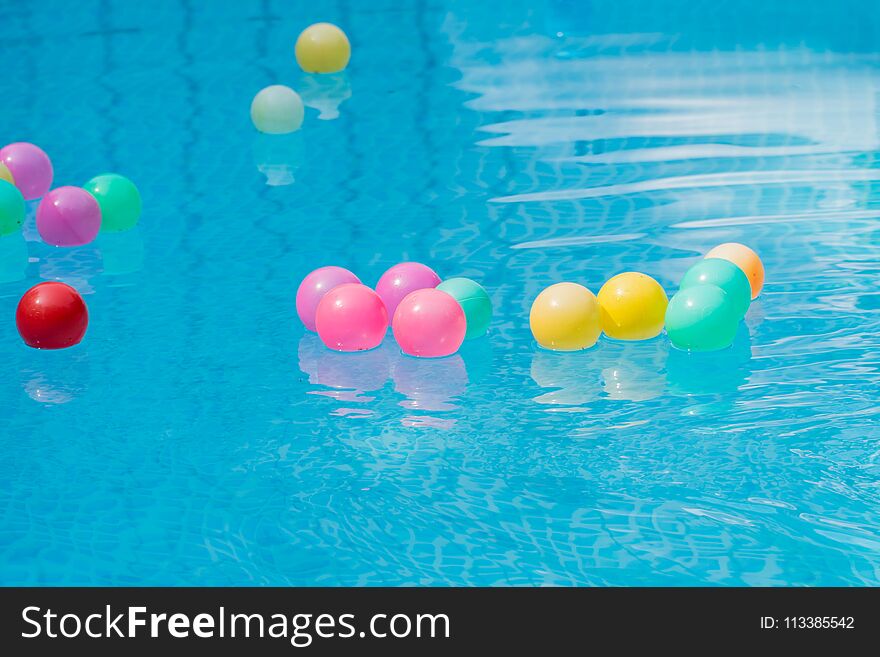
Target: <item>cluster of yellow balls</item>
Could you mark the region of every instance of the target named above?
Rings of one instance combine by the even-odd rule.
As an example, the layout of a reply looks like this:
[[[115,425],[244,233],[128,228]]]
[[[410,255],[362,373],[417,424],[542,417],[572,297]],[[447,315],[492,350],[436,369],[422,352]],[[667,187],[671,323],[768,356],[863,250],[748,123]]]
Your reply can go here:
[[[709,252],[703,262],[721,260],[741,278],[743,308],[735,309],[725,290],[711,286],[724,305],[724,313],[736,317],[730,323],[734,330],[722,338],[702,340],[704,344],[691,344],[688,339],[695,334],[707,335],[717,330],[717,322],[710,314],[720,314],[718,310],[707,306],[686,309],[685,326],[678,326],[681,313],[678,309],[672,318],[667,315],[667,309],[673,311],[665,290],[655,279],[643,273],[628,272],[617,275],[606,282],[596,295],[580,284],[569,282],[558,283],[545,288],[532,303],[529,320],[531,330],[539,346],[556,351],[576,351],[592,347],[603,332],[612,339],[630,341],[651,339],[660,334],[668,322],[675,322],[676,335],[669,333],[673,343],[688,350],[708,350],[730,344],[737,323],[745,313],[751,298],[757,297],[763,285],[764,274],[763,265],[755,252],[742,244],[728,243],[717,247]]]
[[[559,351],[575,351],[591,347],[603,332],[611,338],[623,340],[641,340],[653,338],[662,331],[668,299],[663,287],[650,276],[635,272],[626,272],[613,277],[603,285],[597,296],[584,286],[569,282],[557,283],[543,290],[531,305],[530,326],[537,343],[546,348]]]
[[[318,23],[308,27],[299,35],[295,47],[296,60],[304,72],[311,73],[336,73],[342,71],[349,63],[351,52],[349,40],[341,28],[329,23]],[[271,85],[258,92],[252,101],[250,113],[253,124],[261,132],[272,134],[284,134],[296,131],[301,127],[304,119],[304,105],[300,95],[290,87],[283,85]]]

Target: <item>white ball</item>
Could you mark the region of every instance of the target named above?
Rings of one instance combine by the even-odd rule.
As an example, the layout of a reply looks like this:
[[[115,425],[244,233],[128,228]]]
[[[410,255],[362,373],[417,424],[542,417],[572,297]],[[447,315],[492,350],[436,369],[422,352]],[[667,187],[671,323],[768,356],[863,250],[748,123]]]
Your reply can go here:
[[[265,88],[256,94],[252,102],[250,111],[253,124],[261,132],[272,134],[281,134],[293,132],[299,129],[302,124],[304,116],[304,105],[299,95],[292,89],[283,85],[273,85]]]

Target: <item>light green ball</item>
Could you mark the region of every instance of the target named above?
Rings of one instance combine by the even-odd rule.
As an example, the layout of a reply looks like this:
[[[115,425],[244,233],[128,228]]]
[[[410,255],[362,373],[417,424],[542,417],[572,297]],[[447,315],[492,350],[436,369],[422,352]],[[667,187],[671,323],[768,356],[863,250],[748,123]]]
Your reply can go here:
[[[91,179],[84,187],[98,202],[101,213],[101,232],[115,232],[129,230],[137,224],[142,210],[142,201],[137,187],[126,177],[116,174],[102,174]]]
[[[16,186],[0,178],[0,236],[14,233],[20,229],[24,221],[26,211],[24,198]]]
[[[680,283],[680,289],[686,289],[696,285],[711,284],[720,288],[726,292],[737,313],[739,319],[743,318],[748,311],[751,301],[751,287],[748,278],[742,270],[730,261],[716,258],[709,258],[700,261],[691,267],[685,274]]]
[[[271,134],[284,134],[296,131],[301,127],[304,117],[304,105],[299,95],[292,89],[283,85],[271,85],[258,92],[252,102],[250,113],[253,124],[261,132]]]
[[[725,348],[732,344],[738,328],[740,318],[736,308],[725,291],[716,285],[702,284],[679,290],[671,299],[666,311],[665,321],[667,334],[674,347],[691,351],[712,351]]]
[[[464,311],[467,325],[465,339],[471,339],[481,337],[486,333],[492,318],[492,304],[488,294],[482,286],[470,279],[460,277],[448,279],[439,284],[436,289],[444,292],[455,298]]]

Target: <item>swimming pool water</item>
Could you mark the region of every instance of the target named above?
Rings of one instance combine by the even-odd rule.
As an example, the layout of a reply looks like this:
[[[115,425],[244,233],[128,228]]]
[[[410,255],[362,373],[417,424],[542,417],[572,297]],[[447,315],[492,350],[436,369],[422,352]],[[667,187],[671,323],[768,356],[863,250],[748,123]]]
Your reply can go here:
[[[0,2],[0,141],[32,140],[53,157],[57,185],[81,183],[110,170],[136,180],[146,208],[138,228],[72,250],[47,247],[35,235],[33,202],[23,234],[0,239],[0,576],[1,584],[612,585],[880,585],[880,291],[880,69],[880,20],[870,2],[482,2],[446,0],[179,2]],[[626,269],[648,272],[671,294],[684,271],[713,245],[743,241],[763,255],[768,281],[730,350],[693,357],[671,350],[665,338],[627,345],[605,339],[584,354],[554,354],[537,349],[527,328],[529,303],[547,284],[572,279],[596,291],[607,278]],[[402,356],[390,339],[377,351],[355,355],[330,353],[297,323],[293,299],[298,281],[315,266],[340,263],[373,285],[385,268],[401,260],[424,260],[445,277],[464,275],[484,282],[497,308],[490,334],[445,360],[421,361]],[[59,353],[30,350],[17,337],[13,317],[18,298],[34,283],[58,279],[77,286],[90,306],[91,326],[82,345]],[[297,69],[292,46],[301,28],[320,19],[339,23],[352,38],[353,58],[345,74],[310,78]],[[300,90],[309,107],[302,131],[282,138],[257,135],[247,117],[253,93],[275,82]]]

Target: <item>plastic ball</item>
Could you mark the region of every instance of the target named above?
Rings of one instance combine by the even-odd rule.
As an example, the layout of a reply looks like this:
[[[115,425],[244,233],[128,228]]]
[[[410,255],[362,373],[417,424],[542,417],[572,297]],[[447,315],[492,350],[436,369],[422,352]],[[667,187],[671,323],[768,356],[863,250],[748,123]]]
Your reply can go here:
[[[53,168],[50,160],[44,151],[35,145],[24,142],[17,142],[6,146],[0,149],[0,160],[10,172],[16,185],[26,200],[32,200],[42,197],[49,191],[53,178]]]
[[[704,284],[679,290],[670,300],[666,313],[666,332],[673,345],[677,348],[692,351],[711,351],[726,348],[733,342],[740,320],[737,309],[725,291],[716,285]]]
[[[719,287],[726,292],[730,301],[734,306],[739,319],[743,318],[748,311],[751,301],[751,289],[748,279],[741,269],[730,261],[717,258],[708,258],[698,262],[687,271],[680,282],[680,289],[686,289],[696,285],[711,284]]]
[[[6,165],[0,162],[0,179],[14,185],[15,183],[14,178],[11,172]]]
[[[316,325],[318,336],[327,347],[335,350],[348,352],[366,350],[377,347],[383,341],[388,325],[388,316],[384,305],[376,292],[364,285],[357,283],[347,283],[335,287],[326,293],[318,304],[316,312]]]
[[[551,285],[538,295],[531,306],[529,321],[531,330],[538,344],[545,348],[558,351],[574,351],[588,348],[595,344],[601,332],[599,304],[595,295],[585,287],[578,284],[565,282]]]
[[[464,312],[467,324],[465,339],[473,339],[485,335],[492,318],[492,303],[486,290],[479,283],[467,278],[459,277],[445,280],[438,285],[436,289],[445,292],[453,297],[459,304]]]
[[[392,327],[395,338],[404,353],[411,356],[433,358],[449,356],[456,352],[464,340],[467,329],[467,322],[464,311],[459,303],[450,295],[436,289],[428,288],[414,291],[406,296],[397,307],[393,316]]]
[[[91,179],[84,187],[98,202],[101,213],[101,230],[107,232],[123,231],[132,229],[138,222],[142,208],[142,203],[140,193],[132,181],[125,177],[117,174],[102,174]]]
[[[706,254],[705,258],[718,258],[730,261],[739,267],[746,275],[749,281],[751,289],[751,298],[756,299],[763,287],[765,274],[763,263],[755,251],[745,245],[737,243],[726,243],[715,247]]]
[[[88,244],[97,236],[101,226],[101,212],[97,200],[87,191],[78,187],[67,186],[52,190],[42,199],[37,209],[36,218],[37,228],[42,239],[48,244],[67,247]]]
[[[410,293],[420,289],[435,288],[440,284],[441,280],[435,272],[424,264],[413,262],[404,262],[391,267],[381,276],[376,286],[376,291],[385,304],[389,317],[393,317],[399,303]]]
[[[25,218],[26,211],[24,198],[19,190],[12,184],[4,180],[0,180],[0,236],[11,234],[19,230],[23,223]]]
[[[296,131],[301,127],[304,117],[304,105],[299,95],[292,89],[283,85],[273,85],[265,88],[257,93],[252,102],[250,112],[253,124],[260,132],[272,134],[284,134]]]
[[[626,272],[613,277],[604,284],[597,295],[600,310],[601,328],[611,338],[621,340],[645,340],[659,335],[663,328],[668,299],[664,289],[655,279],[642,273]]]
[[[335,266],[326,266],[314,270],[305,277],[298,288],[296,296],[296,306],[297,314],[307,330],[315,332],[316,328],[315,318],[318,305],[327,292],[340,285],[352,283],[357,284],[361,283],[360,279],[349,270]]]
[[[329,23],[318,23],[310,26],[301,33],[296,41],[295,50],[296,59],[301,68],[308,73],[334,73],[343,70],[348,64],[351,52],[349,40],[343,31],[338,27]]]
[[[82,340],[88,325],[88,313],[86,305],[79,293],[71,286],[58,282],[43,282],[33,287],[24,294],[17,307],[16,320],[18,331],[28,346],[41,349],[60,349],[76,345]]]

